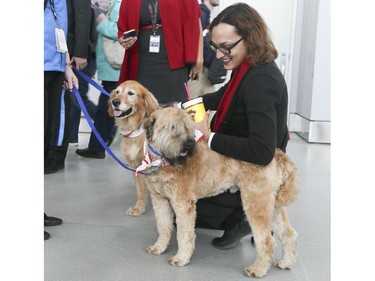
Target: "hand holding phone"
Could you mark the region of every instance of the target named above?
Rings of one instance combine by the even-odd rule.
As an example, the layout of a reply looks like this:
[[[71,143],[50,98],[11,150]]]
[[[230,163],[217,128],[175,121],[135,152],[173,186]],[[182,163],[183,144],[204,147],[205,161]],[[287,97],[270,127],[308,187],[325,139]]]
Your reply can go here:
[[[123,38],[136,37],[137,35],[136,30],[134,29],[127,31],[123,33]]]

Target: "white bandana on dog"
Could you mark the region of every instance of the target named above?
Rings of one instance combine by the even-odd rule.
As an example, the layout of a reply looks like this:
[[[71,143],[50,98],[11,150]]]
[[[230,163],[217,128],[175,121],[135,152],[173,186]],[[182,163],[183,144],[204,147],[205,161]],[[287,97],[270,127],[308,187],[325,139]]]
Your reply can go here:
[[[149,149],[148,148],[147,142],[145,139],[144,147],[145,157],[143,161],[142,159],[142,163],[136,170],[136,175],[141,172],[148,168],[154,167],[158,167],[162,165],[163,164],[163,160],[162,159],[158,159],[154,161],[152,160],[152,156]],[[203,135],[200,131],[196,129],[195,132],[195,141],[198,142],[202,139]]]

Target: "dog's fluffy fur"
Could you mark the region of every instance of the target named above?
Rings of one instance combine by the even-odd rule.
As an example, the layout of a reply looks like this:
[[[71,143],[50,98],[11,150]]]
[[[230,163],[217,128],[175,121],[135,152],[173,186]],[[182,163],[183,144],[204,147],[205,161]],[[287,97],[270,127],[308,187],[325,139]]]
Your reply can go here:
[[[200,198],[213,196],[224,192],[234,185],[238,186],[241,192],[242,204],[253,233],[256,247],[256,261],[244,270],[248,276],[263,277],[269,269],[275,246],[275,242],[271,233],[271,229],[281,242],[282,248],[282,258],[274,263],[277,267],[284,269],[293,267],[296,262],[296,243],[297,233],[289,224],[285,206],[293,202],[297,198],[296,167],[282,151],[277,150],[274,158],[269,165],[263,166],[248,163],[223,156],[211,150],[205,141],[195,142],[194,138],[195,128],[192,118],[185,111],[175,108],[158,109],[143,123],[148,143],[161,154],[163,159],[171,165],[162,165],[158,172],[146,177],[147,187],[150,192],[157,223],[157,228],[159,236],[154,245],[148,247],[148,252],[157,255],[161,254],[167,249],[173,230],[174,213],[177,226],[178,253],[169,259],[169,263],[176,266],[183,266],[189,263],[195,247],[195,237],[196,201]]]
[[[130,80],[124,82],[111,92],[108,111],[109,115],[115,117],[116,124],[123,134],[122,143],[122,150],[128,165],[135,170],[140,164],[144,157],[144,148],[145,134],[144,132],[136,137],[132,137],[126,136],[127,133],[134,132],[142,128],[142,123],[145,118],[149,117],[152,112],[159,108],[157,99],[142,85],[136,81]],[[126,213],[127,215],[138,216],[144,213],[148,197],[148,194],[142,174],[137,176],[134,176],[137,193],[137,200],[135,206],[128,209]]]

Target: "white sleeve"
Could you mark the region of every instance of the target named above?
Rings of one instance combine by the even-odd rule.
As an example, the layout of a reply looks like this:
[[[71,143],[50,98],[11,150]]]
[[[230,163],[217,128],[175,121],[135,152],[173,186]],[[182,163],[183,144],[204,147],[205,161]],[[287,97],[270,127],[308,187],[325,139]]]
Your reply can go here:
[[[212,132],[209,137],[208,141],[208,145],[211,149],[211,143],[212,139],[215,134],[215,133]]]

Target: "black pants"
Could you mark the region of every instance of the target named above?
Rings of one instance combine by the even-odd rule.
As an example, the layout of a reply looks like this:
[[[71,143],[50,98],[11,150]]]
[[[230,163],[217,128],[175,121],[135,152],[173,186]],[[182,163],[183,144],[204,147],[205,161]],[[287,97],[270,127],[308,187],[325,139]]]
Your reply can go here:
[[[211,197],[200,199],[197,202],[196,208],[197,212],[197,216],[196,227],[221,230],[224,230],[232,226],[243,214],[242,203],[240,193],[240,191],[233,193],[227,192]]]
[[[71,107],[70,98],[70,92],[63,90],[63,82],[66,75],[62,72],[48,71],[44,73],[44,160],[51,159],[64,163],[68,147],[69,125],[70,105]]]
[[[99,134],[102,138],[104,142],[108,141],[111,135],[111,133],[114,127],[114,117],[110,117],[108,113],[108,101],[109,97],[101,92],[98,103],[97,110],[94,120],[94,124]],[[98,152],[104,152],[105,150],[93,132],[92,132],[90,136],[89,146],[88,144],[89,149]],[[103,88],[109,93],[116,88],[117,82],[109,81],[102,81]]]
[[[78,139],[79,129],[81,117],[81,109],[76,97],[73,93],[71,96],[71,103],[70,120],[70,124],[69,143],[78,143]],[[97,109],[96,104],[89,99],[88,96],[89,87],[89,83],[78,74],[75,72],[78,80],[79,86],[79,92],[83,102],[91,118],[93,120],[96,113]],[[89,59],[87,65],[84,69],[80,70],[89,77],[93,77],[96,71],[96,59]]]

